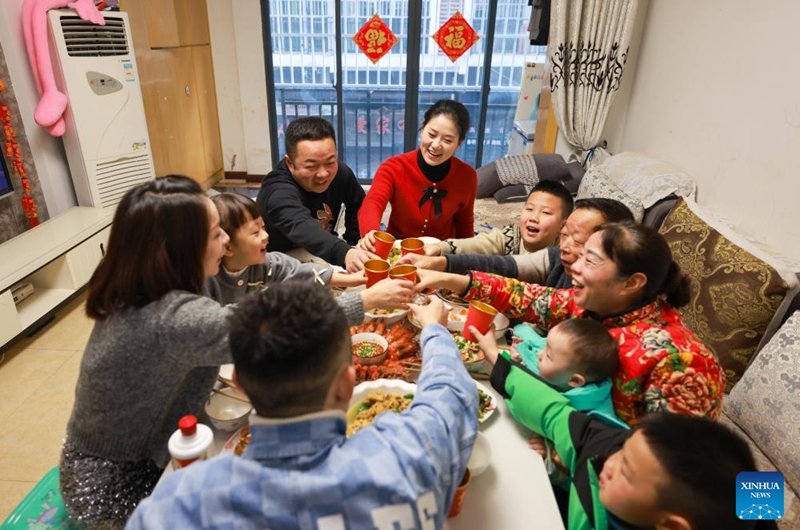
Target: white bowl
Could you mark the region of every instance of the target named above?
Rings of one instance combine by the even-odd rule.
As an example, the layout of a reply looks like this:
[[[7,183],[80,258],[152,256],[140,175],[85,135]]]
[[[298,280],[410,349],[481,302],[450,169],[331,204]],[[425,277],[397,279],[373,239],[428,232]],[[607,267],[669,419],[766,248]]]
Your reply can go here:
[[[359,364],[371,365],[372,364],[381,364],[385,359],[388,348],[388,342],[385,337],[376,333],[358,333],[351,336],[351,345],[354,345],[360,342],[369,342],[377,344],[381,348],[382,352],[376,356],[370,357],[361,357],[354,354],[350,354],[354,363]]]
[[[484,472],[489,466],[491,462],[491,445],[487,437],[482,432],[477,432],[477,435],[467,467],[473,477],[477,476]]]
[[[208,399],[205,406],[205,411],[211,421],[212,425],[218,430],[227,431],[234,431],[240,428],[246,424],[250,413],[252,409],[252,405],[220,394],[214,393]],[[242,395],[239,391],[227,387],[225,391],[232,394]]]
[[[453,306],[448,318],[447,328],[452,331],[459,332],[459,333],[463,332],[466,317],[465,308],[458,306]],[[508,318],[503,314],[498,312],[494,320],[495,330],[495,335],[497,339],[503,338],[509,326],[510,322]],[[456,319],[451,319],[450,315],[452,315],[458,313],[464,314],[463,315],[464,320]]]

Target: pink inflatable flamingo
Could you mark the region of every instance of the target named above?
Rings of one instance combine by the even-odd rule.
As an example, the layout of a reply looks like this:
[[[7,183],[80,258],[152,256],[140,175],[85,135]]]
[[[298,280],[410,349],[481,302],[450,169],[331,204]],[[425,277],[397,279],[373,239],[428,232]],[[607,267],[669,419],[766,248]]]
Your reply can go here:
[[[39,94],[40,100],[34,112],[34,119],[37,124],[48,129],[52,136],[62,136],[66,130],[63,115],[68,103],[67,97],[57,89],[49,51],[47,29],[47,10],[65,7],[73,9],[83,19],[99,25],[105,25],[105,20],[94,4],[93,0],[24,0],[22,12],[22,26],[27,52]]]

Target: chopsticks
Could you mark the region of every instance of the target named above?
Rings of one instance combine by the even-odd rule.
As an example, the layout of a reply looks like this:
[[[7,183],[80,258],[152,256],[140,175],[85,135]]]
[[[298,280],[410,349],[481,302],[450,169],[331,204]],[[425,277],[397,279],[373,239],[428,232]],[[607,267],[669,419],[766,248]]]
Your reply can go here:
[[[246,397],[239,395],[227,392],[221,389],[212,388],[212,392],[218,394],[246,403],[251,404],[251,401]]]
[[[234,393],[226,392],[225,390],[216,388],[212,388],[212,392],[243,402],[250,404],[251,402],[247,397],[238,393]],[[232,380],[220,376],[216,377],[219,382],[228,387],[235,390],[236,388]]]

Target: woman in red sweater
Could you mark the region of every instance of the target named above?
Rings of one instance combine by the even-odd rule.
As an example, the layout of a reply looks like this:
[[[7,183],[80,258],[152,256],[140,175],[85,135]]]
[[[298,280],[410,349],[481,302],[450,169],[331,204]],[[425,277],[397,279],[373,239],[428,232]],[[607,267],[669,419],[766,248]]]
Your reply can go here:
[[[462,103],[451,100],[439,100],[425,112],[419,149],[390,158],[378,168],[371,187],[359,210],[359,226],[362,237],[359,247],[374,251],[373,232],[380,229],[380,221],[387,204],[393,205],[387,231],[398,238],[430,236],[440,239],[473,237],[474,233],[473,207],[477,191],[477,175],[475,169],[452,155],[463,142],[470,125],[469,113]]]

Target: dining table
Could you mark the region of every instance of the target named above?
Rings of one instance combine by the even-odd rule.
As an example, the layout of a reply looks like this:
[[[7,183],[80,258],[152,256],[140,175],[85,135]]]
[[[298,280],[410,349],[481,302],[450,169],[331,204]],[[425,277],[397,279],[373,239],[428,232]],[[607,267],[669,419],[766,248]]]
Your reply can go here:
[[[485,381],[481,381],[483,388],[492,394],[497,409],[483,422],[479,424],[479,431],[485,435],[491,445],[491,461],[487,469],[479,475],[472,477],[467,489],[461,511],[457,516],[447,519],[443,528],[450,530],[524,530],[538,528],[546,530],[565,530],[542,457],[530,448],[527,441],[531,433],[513,419],[505,403],[497,392]],[[213,429],[215,437],[215,453],[221,453],[232,432]],[[172,471],[168,468],[166,474]]]

